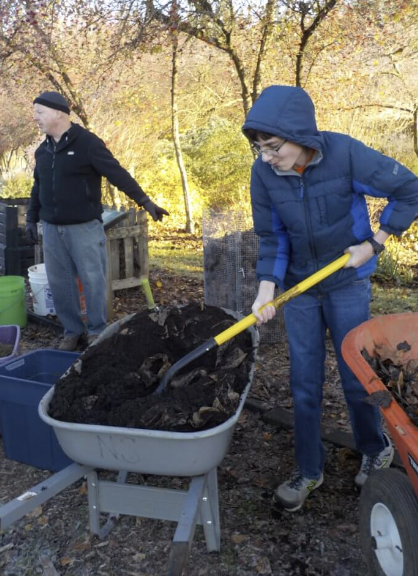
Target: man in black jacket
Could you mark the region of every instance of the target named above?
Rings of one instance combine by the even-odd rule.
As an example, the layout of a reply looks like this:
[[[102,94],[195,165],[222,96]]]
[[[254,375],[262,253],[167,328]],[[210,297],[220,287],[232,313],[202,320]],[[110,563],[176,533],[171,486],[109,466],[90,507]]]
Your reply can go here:
[[[160,221],[168,212],[151,201],[138,184],[113,156],[99,137],[69,120],[70,109],[68,103],[58,92],[44,92],[34,100],[34,117],[46,139],[35,152],[34,183],[27,215],[26,234],[33,243],[38,243],[37,222],[42,221],[44,255],[47,275],[57,314],[64,327],[64,338],[59,348],[67,351],[74,350],[86,329],[81,316],[77,279],[80,277],[86,299],[87,315],[87,337],[90,344],[106,326],[106,238],[102,221],[101,182],[103,176],[148,212],[155,221]]]

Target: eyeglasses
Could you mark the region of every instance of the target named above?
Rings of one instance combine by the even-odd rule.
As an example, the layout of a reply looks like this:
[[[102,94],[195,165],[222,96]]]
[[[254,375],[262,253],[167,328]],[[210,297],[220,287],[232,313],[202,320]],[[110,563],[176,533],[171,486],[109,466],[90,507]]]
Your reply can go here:
[[[287,141],[288,140],[284,140],[283,142],[276,147],[271,148],[271,147],[266,148],[262,149],[257,143],[253,143],[253,148],[257,155],[259,156],[264,153],[265,154],[271,155],[273,156],[278,154],[280,150],[284,145]]]

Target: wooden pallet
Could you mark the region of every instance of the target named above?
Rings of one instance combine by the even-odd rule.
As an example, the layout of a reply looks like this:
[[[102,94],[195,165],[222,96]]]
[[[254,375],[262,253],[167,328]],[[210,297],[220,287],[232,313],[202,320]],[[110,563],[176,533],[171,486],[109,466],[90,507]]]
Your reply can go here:
[[[113,299],[115,291],[139,286],[143,288],[149,308],[155,307],[148,281],[149,271],[148,236],[147,214],[144,210],[136,211],[132,209],[126,213],[126,217],[114,227],[106,231],[107,241],[107,275],[108,297],[108,319],[113,317]],[[139,268],[139,274],[135,267],[135,261]]]

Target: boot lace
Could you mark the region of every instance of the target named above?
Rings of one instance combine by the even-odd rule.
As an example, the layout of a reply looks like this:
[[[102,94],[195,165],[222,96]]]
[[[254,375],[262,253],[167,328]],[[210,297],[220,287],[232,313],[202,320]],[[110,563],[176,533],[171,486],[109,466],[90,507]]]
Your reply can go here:
[[[365,460],[363,464],[363,471],[367,476],[370,475],[375,468],[375,466],[378,462],[378,457],[374,456],[366,456]]]
[[[298,490],[302,487],[303,481],[303,476],[299,473],[295,473],[293,477],[291,479],[289,483],[289,488],[293,489]]]

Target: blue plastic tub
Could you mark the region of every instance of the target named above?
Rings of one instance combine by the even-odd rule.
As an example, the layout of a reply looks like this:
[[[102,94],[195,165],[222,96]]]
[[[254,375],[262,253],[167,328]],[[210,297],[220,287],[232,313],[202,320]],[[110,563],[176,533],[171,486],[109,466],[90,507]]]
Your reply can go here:
[[[76,360],[80,354],[53,350],[38,350],[23,355],[0,365],[0,415],[1,429],[6,457],[13,460],[39,468],[54,471],[59,471],[73,462],[65,455],[58,443],[53,429],[42,421],[38,414],[38,406],[40,401],[52,386]]]

